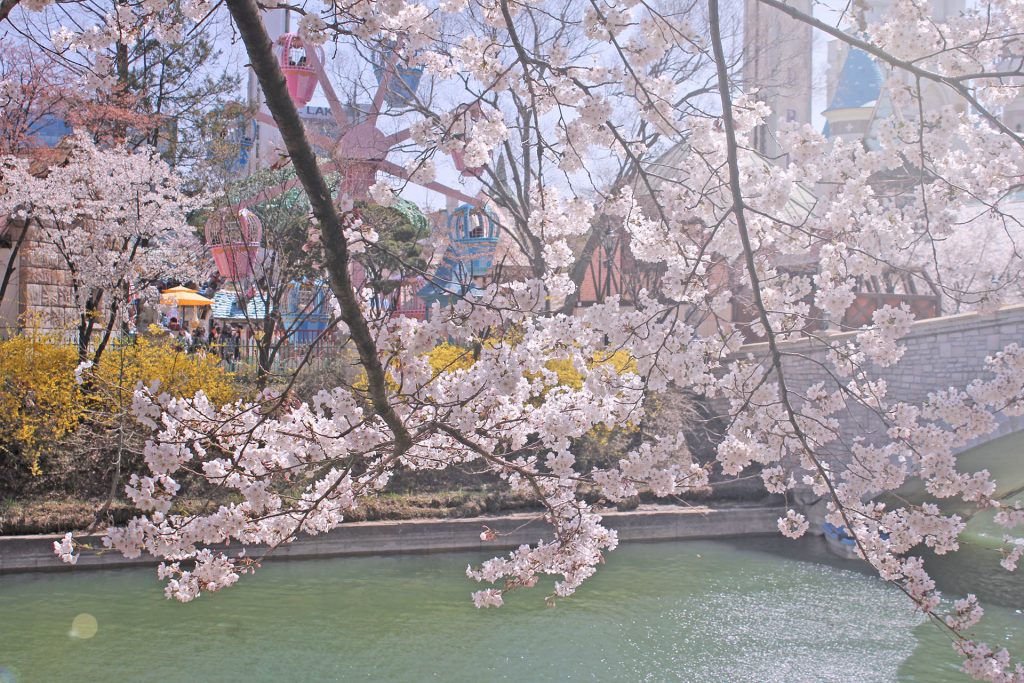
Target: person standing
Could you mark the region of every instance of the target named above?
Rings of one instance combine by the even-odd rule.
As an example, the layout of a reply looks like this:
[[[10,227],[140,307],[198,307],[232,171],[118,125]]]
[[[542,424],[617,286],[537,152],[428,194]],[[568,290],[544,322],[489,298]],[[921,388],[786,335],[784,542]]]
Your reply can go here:
[[[211,325],[208,341],[208,346],[209,352],[219,357],[221,356],[220,347],[220,337],[218,329],[215,325]]]
[[[235,372],[240,353],[240,336],[237,330],[229,328],[225,328],[224,333],[224,358],[228,365],[230,371]]]
[[[193,352],[201,356],[205,356],[207,347],[206,341],[203,328],[199,326],[194,333],[191,347]]]
[[[179,327],[178,329],[171,329],[170,333],[170,337],[172,341],[172,346],[175,351],[179,353],[185,352],[188,349],[184,346],[183,339],[183,335],[182,331]]]
[[[229,345],[232,336],[230,327],[225,323],[221,328],[219,334],[220,345],[218,351],[219,355],[226,364],[230,361]]]

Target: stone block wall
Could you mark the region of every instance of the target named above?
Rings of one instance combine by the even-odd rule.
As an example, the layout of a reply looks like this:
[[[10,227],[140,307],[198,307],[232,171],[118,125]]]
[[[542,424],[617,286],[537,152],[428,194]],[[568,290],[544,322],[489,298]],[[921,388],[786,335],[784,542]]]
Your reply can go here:
[[[974,379],[987,377],[984,359],[1013,343],[1024,344],[1024,305],[1008,306],[994,313],[967,313],[915,322],[909,335],[900,341],[907,348],[900,363],[887,368],[868,367],[868,377],[885,379],[887,385],[887,402],[921,403],[930,393],[952,387],[962,389]],[[825,381],[827,389],[836,383],[828,374],[832,367],[826,359],[826,350],[819,341],[784,342],[782,349],[785,354],[783,365],[789,390],[801,395],[813,384]],[[863,437],[865,442],[880,445],[889,442],[885,426],[875,413],[862,406],[848,402],[847,408],[834,416],[839,420],[841,439],[847,446],[857,437]],[[742,347],[741,356],[765,357],[768,351],[766,343]],[[996,436],[1012,431],[1019,420],[1004,419]],[[851,332],[831,337],[832,341],[852,336]],[[716,409],[723,413],[728,407],[716,402]],[[840,444],[834,452],[845,452],[847,448]]]
[[[0,334],[10,335],[20,329],[24,321],[48,331],[60,334],[72,329],[78,322],[70,271],[52,246],[42,241],[36,227],[32,226],[16,257],[17,263],[13,281],[0,305]],[[5,249],[0,254],[0,264],[6,266],[11,252]],[[18,234],[14,233],[11,240],[16,242]]]

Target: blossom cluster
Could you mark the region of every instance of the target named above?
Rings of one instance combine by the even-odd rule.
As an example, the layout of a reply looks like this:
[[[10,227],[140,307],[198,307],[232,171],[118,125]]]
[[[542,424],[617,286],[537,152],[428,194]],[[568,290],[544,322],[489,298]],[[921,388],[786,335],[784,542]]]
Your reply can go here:
[[[61,142],[67,158],[44,173],[35,173],[25,160],[12,157],[0,160],[4,193],[0,197],[0,215],[18,215],[35,227],[37,248],[56,262],[66,264],[77,307],[83,318],[102,308],[113,313],[115,321],[125,319],[128,302],[153,283],[170,275],[183,280],[198,278],[208,267],[198,240],[187,221],[188,213],[206,204],[206,196],[188,196],[182,179],[151,149],[102,148],[82,133]]]

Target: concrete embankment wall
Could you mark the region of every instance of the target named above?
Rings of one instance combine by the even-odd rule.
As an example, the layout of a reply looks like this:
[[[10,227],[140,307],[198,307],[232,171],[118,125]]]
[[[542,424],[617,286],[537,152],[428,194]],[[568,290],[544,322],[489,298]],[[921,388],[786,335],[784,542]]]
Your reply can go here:
[[[550,538],[551,528],[534,514],[511,515],[457,519],[366,522],[344,524],[330,533],[318,536],[302,536],[291,544],[275,549],[272,559],[320,558],[380,554],[417,553],[453,551],[478,551],[485,554]],[[785,513],[778,507],[739,507],[715,509],[700,507],[654,506],[630,512],[609,512],[604,515],[604,524],[618,531],[620,541],[658,541],[728,537],[777,533],[777,519]],[[114,551],[98,555],[85,550],[75,566],[63,564],[53,553],[53,542],[60,539],[59,535],[0,537],[0,573],[66,570],[80,568],[107,568],[154,565],[158,561],[148,557],[129,560]],[[496,541],[481,541],[480,535],[485,526],[500,534]],[[102,548],[99,537],[85,537],[77,540]],[[259,556],[259,552],[253,549],[249,556]]]
[[[952,387],[963,390],[973,379],[990,377],[985,368],[985,359],[1013,343],[1024,343],[1024,305],[1017,304],[989,313],[967,313],[917,321],[912,324],[910,333],[899,340],[906,350],[900,363],[884,368],[867,365],[869,377],[886,381],[888,402],[923,403],[930,393]],[[780,344],[788,388],[797,396],[804,396],[811,385],[824,381],[827,391],[836,389],[826,346],[817,340],[799,340]],[[849,464],[850,454],[848,444],[860,436],[868,443],[881,446],[891,442],[886,432],[889,426],[874,412],[850,400],[845,408],[836,413],[841,441],[824,448],[833,466],[843,467]],[[1011,417],[1001,414],[996,417],[999,427],[995,433],[982,437],[967,446],[973,447],[1000,436],[1024,430],[1024,417]],[[766,360],[769,352],[766,342],[742,347],[736,357]],[[827,335],[828,342],[836,344],[855,337],[855,333]],[[712,408],[723,416],[729,413],[727,402],[719,400],[712,403]]]

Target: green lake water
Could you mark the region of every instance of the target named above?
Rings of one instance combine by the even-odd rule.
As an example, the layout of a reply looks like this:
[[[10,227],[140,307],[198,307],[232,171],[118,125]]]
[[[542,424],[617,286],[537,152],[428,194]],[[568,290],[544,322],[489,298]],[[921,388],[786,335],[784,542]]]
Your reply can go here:
[[[547,608],[543,586],[511,595],[502,610],[475,610],[468,597],[476,585],[463,577],[466,564],[486,558],[464,553],[270,563],[232,588],[185,605],[165,600],[154,572],[146,569],[90,571],[0,577],[0,683],[236,681],[297,683],[307,681],[667,681],[770,683],[802,681],[939,683],[964,680],[946,635],[913,612],[904,597],[847,561],[829,557],[820,539],[766,539],[625,545],[609,555],[607,564],[573,597]],[[1024,594],[1015,578],[991,580],[987,599],[1001,604],[990,606],[981,635],[1024,657]],[[961,570],[954,566],[935,573],[954,581]]]

